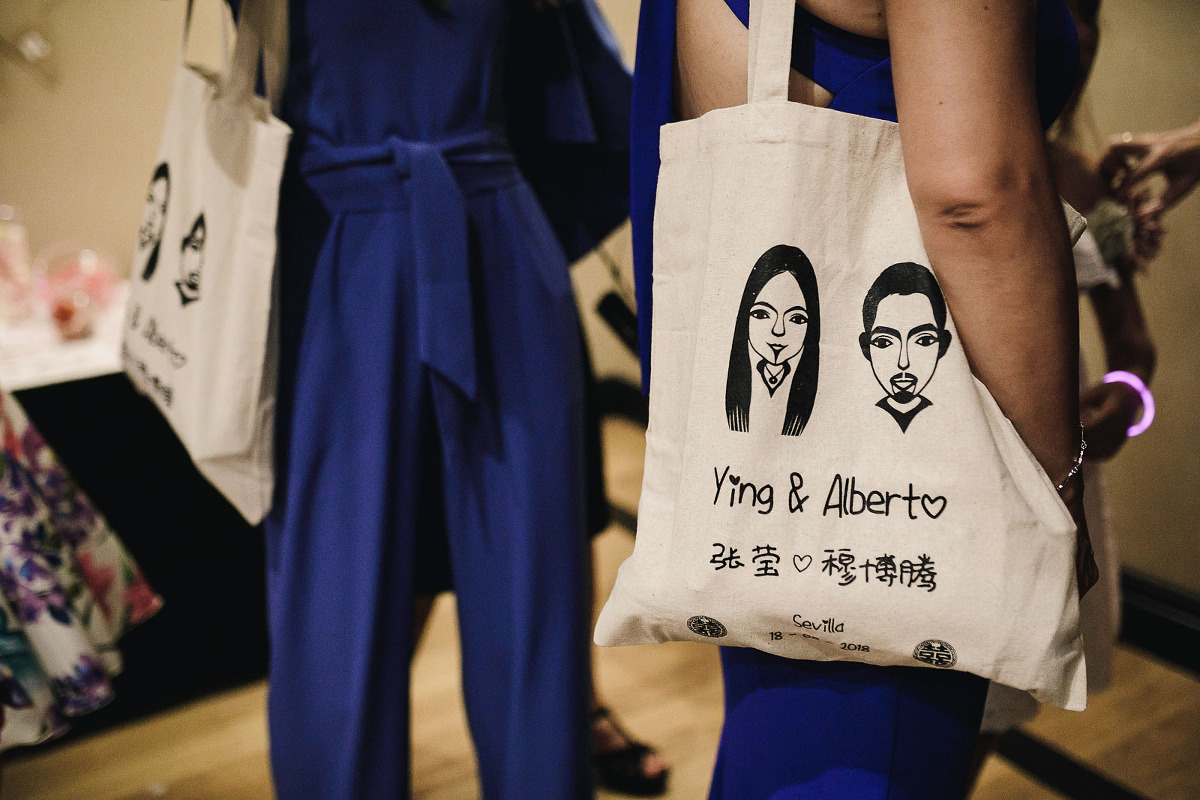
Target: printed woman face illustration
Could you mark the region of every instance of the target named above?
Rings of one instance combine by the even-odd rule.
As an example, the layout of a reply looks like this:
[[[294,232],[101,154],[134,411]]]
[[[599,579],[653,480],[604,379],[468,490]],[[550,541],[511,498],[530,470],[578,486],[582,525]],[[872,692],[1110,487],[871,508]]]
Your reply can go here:
[[[863,354],[870,362],[875,378],[886,394],[876,405],[891,415],[904,432],[916,415],[933,404],[922,393],[933,376],[939,360],[950,344],[951,335],[946,328],[946,305],[932,272],[922,265],[907,262],[893,265],[882,272],[868,291],[863,308],[864,331],[859,340]]]
[[[816,392],[819,362],[820,314],[816,278],[812,264],[800,249],[787,245],[776,245],[765,252],[755,263],[746,281],[734,326],[726,386],[725,409],[729,430],[743,432],[764,428],[789,436],[800,436],[811,414]]]
[[[183,306],[200,298],[201,278],[203,269],[206,232],[204,215],[200,214],[194,222],[189,233],[183,240],[181,246],[180,271],[180,280],[176,282],[176,287],[180,294]]]
[[[148,187],[146,201],[138,235],[138,255],[145,258],[141,276],[142,280],[149,281],[157,267],[159,253],[164,232],[170,191],[170,182],[168,165],[164,162],[157,166]]]
[[[874,326],[870,332],[870,359],[876,379],[892,399],[901,404],[910,403],[919,395],[933,376],[939,357],[940,337],[931,304],[925,294],[889,295],[879,303]]]
[[[790,360],[802,353],[809,319],[803,292],[790,273],[782,272],[768,281],[751,307],[748,324],[749,344],[756,354],[772,365],[777,365]]]
[[[169,194],[169,175],[164,171],[156,172],[148,187],[145,205],[142,219],[139,229],[138,246],[140,250],[146,250],[158,244],[162,239],[165,220],[167,202]]]

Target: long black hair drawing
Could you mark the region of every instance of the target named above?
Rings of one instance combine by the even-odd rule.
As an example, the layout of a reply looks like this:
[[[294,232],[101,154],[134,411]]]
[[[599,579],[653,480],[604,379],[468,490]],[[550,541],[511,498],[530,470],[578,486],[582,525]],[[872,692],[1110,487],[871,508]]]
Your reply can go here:
[[[810,418],[817,388],[819,359],[820,315],[817,282],[812,264],[800,249],[787,245],[776,245],[768,250],[757,260],[748,278],[738,311],[730,354],[726,392],[726,416],[731,431],[751,431],[752,399],[758,394],[758,402],[770,404],[786,401],[781,435],[799,436]]]

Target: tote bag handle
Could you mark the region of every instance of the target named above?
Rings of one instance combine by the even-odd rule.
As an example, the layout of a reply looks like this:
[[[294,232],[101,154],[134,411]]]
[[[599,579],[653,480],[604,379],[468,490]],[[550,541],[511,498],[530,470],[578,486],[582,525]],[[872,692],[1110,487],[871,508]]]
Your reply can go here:
[[[795,11],[794,0],[750,0],[750,15],[748,63],[748,97],[750,102],[787,102],[793,30]]]
[[[259,61],[261,56],[266,96],[273,113],[278,113],[283,92],[287,62],[287,0],[243,0],[238,16],[237,35],[232,61],[223,82],[223,92],[234,101],[247,101],[254,95]]]
[[[222,43],[225,60],[221,91],[236,102],[244,102],[254,95],[260,57],[262,63],[266,97],[274,114],[279,112],[286,75],[288,36],[287,0],[243,0],[240,6],[236,28],[237,35],[232,61],[228,55],[228,38],[224,19],[222,23]],[[187,0],[180,57],[184,61],[189,37],[195,0]]]

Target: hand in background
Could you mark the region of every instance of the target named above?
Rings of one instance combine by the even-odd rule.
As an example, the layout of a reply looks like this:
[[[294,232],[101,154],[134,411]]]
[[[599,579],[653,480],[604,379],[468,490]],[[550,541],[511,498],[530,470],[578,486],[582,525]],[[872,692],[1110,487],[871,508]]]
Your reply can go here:
[[[1200,122],[1190,126],[1171,131],[1114,137],[1100,163],[1101,174],[1114,186],[1117,197],[1128,205],[1135,216],[1151,217],[1160,214],[1170,208],[1193,189],[1200,180]],[[1160,194],[1138,193],[1136,189],[1141,181],[1153,173],[1161,173],[1166,180],[1166,187]]]
[[[1108,460],[1117,453],[1127,440],[1127,430],[1141,409],[1141,401],[1137,392],[1124,382],[1100,383],[1081,393],[1080,412],[1087,444],[1086,456],[1090,460]]]
[[[1155,202],[1154,194],[1144,187],[1137,187],[1130,192],[1128,199],[1124,201],[1132,216],[1133,227],[1132,246],[1133,268],[1141,270],[1160,253],[1165,230],[1161,218],[1164,208],[1160,202]],[[1129,274],[1123,270],[1121,274]]]

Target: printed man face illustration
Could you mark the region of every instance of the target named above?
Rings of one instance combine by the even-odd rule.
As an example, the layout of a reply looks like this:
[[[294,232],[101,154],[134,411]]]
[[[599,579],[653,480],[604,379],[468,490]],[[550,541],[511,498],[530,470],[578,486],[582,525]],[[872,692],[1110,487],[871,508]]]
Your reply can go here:
[[[940,348],[939,329],[933,319],[932,305],[924,294],[888,296],[880,302],[874,326],[870,332],[870,359],[876,378],[897,405],[912,403],[925,387],[936,368]]]
[[[200,214],[195,221],[190,231],[181,243],[180,280],[176,282],[176,287],[179,292],[182,304],[186,305],[200,298],[200,285],[204,259],[204,249],[206,234],[204,215]]]
[[[935,373],[938,361],[950,344],[951,334],[945,329],[946,313],[944,300],[932,274],[926,267],[912,263],[891,265],[878,277],[868,292],[863,309],[864,331],[859,338],[864,356],[870,361],[876,379],[887,395],[876,404],[890,414],[904,432],[918,413],[933,404],[921,394]]]
[[[164,231],[167,207],[170,189],[169,171],[166,163],[162,163],[156,169],[149,184],[142,219],[138,233],[138,251],[140,255],[146,255],[146,259],[142,275],[142,280],[149,280],[157,267],[158,255]]]
[[[773,366],[790,360],[802,353],[808,324],[808,317],[804,295],[794,277],[785,271],[768,281],[759,294],[750,311],[748,324],[749,342],[755,353]]]

